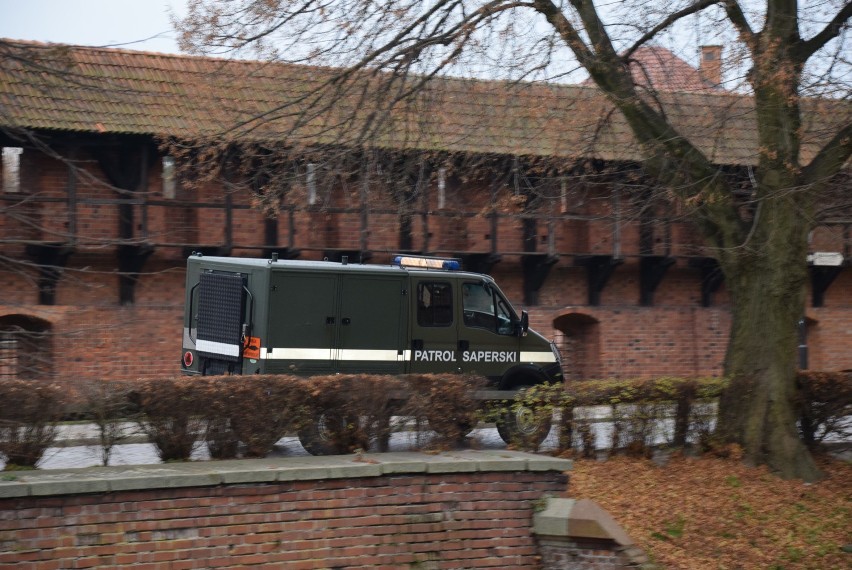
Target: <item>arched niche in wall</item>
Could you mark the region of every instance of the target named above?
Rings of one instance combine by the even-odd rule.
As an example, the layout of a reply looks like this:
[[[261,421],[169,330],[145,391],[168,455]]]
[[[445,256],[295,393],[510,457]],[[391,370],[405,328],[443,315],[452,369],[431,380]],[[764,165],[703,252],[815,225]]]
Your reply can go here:
[[[557,332],[556,342],[562,356],[563,370],[566,380],[580,380],[596,378],[600,376],[600,342],[599,321],[594,317],[585,313],[569,312],[556,317],[552,323]]]
[[[53,356],[51,332],[51,323],[43,319],[34,316],[23,314],[9,314],[0,317],[0,378],[31,379],[44,379],[51,376],[53,369]]]

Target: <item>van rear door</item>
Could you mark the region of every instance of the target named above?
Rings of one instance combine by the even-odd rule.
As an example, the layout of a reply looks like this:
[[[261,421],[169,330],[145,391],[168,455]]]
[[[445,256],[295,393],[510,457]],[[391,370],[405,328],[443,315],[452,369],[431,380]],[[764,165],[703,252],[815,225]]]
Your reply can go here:
[[[246,275],[241,273],[226,271],[203,270],[199,275],[197,291],[197,320],[195,324],[196,344],[200,373],[205,375],[236,374],[241,373],[243,344],[242,337],[246,315]]]

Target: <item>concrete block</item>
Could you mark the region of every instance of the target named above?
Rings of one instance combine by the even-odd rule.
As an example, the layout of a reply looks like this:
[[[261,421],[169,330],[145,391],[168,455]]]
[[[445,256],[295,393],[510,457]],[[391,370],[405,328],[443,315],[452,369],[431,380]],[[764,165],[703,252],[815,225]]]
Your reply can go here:
[[[620,525],[603,509],[596,502],[586,499],[548,498],[545,509],[533,515],[533,532],[539,536],[562,537],[573,539],[585,539],[610,540],[622,547],[630,546],[634,543]]]

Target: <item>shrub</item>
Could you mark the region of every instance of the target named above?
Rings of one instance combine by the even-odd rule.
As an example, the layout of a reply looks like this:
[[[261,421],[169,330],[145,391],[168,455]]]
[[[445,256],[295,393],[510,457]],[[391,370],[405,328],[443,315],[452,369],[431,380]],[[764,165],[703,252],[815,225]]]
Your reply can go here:
[[[138,381],[131,395],[131,400],[138,406],[139,414],[136,420],[141,429],[155,447],[158,455],[162,461],[188,460],[197,443],[205,439],[208,399],[202,396],[204,385],[210,383],[210,378],[184,377]]]
[[[438,374],[420,374],[406,376],[406,385],[409,397],[400,413],[415,418],[418,431],[422,430],[422,426],[427,425],[439,437],[436,442],[439,446],[457,444],[474,428],[479,419],[478,412],[481,402],[474,397],[477,390],[484,389],[487,381],[483,377],[472,375]]]
[[[34,380],[5,379],[0,382],[0,447],[0,455],[4,458],[7,470],[17,468],[34,468],[56,436],[56,422],[62,417],[63,393],[58,385],[50,382]]]
[[[802,437],[806,444],[813,449],[818,447],[830,436],[846,442],[852,434],[852,428],[848,419],[852,412],[852,371],[830,372],[800,371],[797,376],[797,403],[800,419],[799,424]]]
[[[349,453],[358,449],[366,450],[374,440],[381,450],[386,450],[392,429],[391,420],[405,394],[405,384],[401,378],[395,376],[375,375],[336,375],[332,376],[318,376],[302,379],[307,394],[306,419],[299,433],[302,444],[312,453]]]
[[[114,447],[130,436],[127,424],[128,419],[132,418],[134,412],[131,408],[129,397],[131,386],[125,382],[96,380],[81,383],[77,386],[80,402],[77,408],[81,410],[83,417],[93,422],[97,426],[102,465],[108,465]]]
[[[702,403],[718,397],[726,383],[724,379],[714,378],[686,379],[665,377],[652,379],[596,380],[578,382],[565,386],[558,384],[547,384],[533,387],[520,396],[519,400],[508,405],[523,405],[535,410],[545,418],[556,411],[561,419],[558,438],[560,450],[578,449],[585,456],[592,455],[597,442],[591,425],[595,422],[593,408],[599,406],[606,406],[612,427],[608,447],[612,449],[622,449],[631,454],[648,456],[652,446],[661,440],[668,444],[681,447],[697,439],[708,424]],[[671,429],[665,428],[671,422]]]
[[[206,377],[197,377],[194,381],[197,396],[200,400],[201,418],[204,424],[204,438],[212,459],[229,459],[236,458],[239,453],[239,441],[231,426],[229,393],[225,386],[231,377],[227,376],[208,376]]]
[[[275,443],[289,431],[297,431],[302,428],[306,420],[308,391],[304,381],[293,376],[257,375],[248,377],[238,376],[219,377],[211,386],[208,397],[210,401],[207,441],[212,456],[217,458],[234,457],[237,452],[237,442],[242,443],[244,457],[263,457],[271,451]]]

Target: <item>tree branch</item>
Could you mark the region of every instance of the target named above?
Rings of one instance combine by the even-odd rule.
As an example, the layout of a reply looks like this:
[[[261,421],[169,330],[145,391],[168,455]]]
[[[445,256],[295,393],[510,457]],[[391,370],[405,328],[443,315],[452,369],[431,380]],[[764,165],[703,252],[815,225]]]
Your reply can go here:
[[[803,63],[809,59],[814,53],[820,49],[827,43],[839,35],[842,30],[852,16],[852,2],[847,2],[843,7],[827,25],[816,35],[812,38],[799,44],[793,52],[793,56],[799,63]]]
[[[547,18],[594,80],[624,117],[636,139],[648,153],[646,165],[660,181],[670,186],[683,199],[695,203],[699,223],[708,235],[718,235],[719,242],[725,244],[740,243],[744,225],[736,209],[731,207],[718,171],[697,147],[675,130],[663,115],[637,94],[634,82],[627,67],[615,52],[592,3],[588,0],[570,0],[580,14],[595,50],[584,43],[575,29],[560,10],[550,0],[534,0],[535,8]]]
[[[595,62],[595,55],[589,47],[585,43],[576,29],[557,6],[551,0],[533,0],[534,9],[543,15],[576,56],[581,65],[588,70]]]
[[[640,47],[653,38],[659,33],[671,25],[679,20],[720,2],[720,0],[697,0],[694,4],[670,15],[646,33],[629,48],[626,51],[623,55],[624,58],[628,58]]]
[[[617,54],[604,24],[600,17],[596,8],[592,0],[569,0],[576,10],[579,15],[591,42],[591,47],[596,54],[599,60],[603,60],[609,62],[615,62],[618,58]]]
[[[391,52],[408,36],[419,26],[426,22],[444,6],[452,2],[452,0],[440,0],[427,11],[404,28],[383,45],[367,54],[358,62],[349,69],[347,73],[364,68],[370,63],[378,59],[382,54]]]
[[[738,1],[736,0],[725,0],[723,6],[728,17],[737,30],[741,39],[753,52],[757,44],[758,35],[752,29]]]
[[[805,184],[819,184],[837,173],[852,156],[852,121],[840,129],[832,139],[821,149],[810,163],[802,170],[802,179]]]

